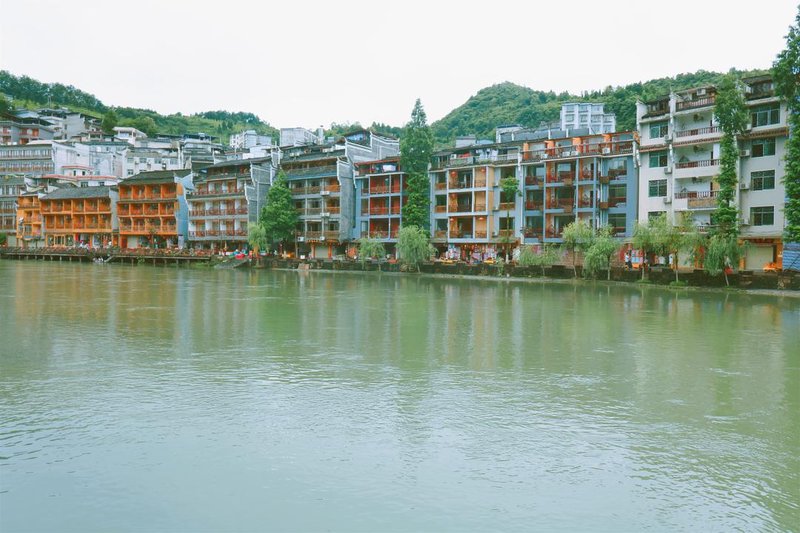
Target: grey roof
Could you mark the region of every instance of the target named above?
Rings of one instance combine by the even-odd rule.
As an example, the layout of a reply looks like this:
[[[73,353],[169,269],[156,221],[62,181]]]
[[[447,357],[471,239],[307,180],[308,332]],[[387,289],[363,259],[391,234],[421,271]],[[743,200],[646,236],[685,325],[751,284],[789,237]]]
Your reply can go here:
[[[174,170],[169,170],[149,171],[141,172],[131,177],[124,179],[121,183],[127,184],[130,183],[155,183],[172,182],[176,175],[182,178],[189,174],[192,171],[188,169],[178,169]]]
[[[107,198],[112,187],[106,186],[95,186],[93,187],[68,187],[60,188],[48,194],[43,197],[44,200],[69,199],[100,198]]]

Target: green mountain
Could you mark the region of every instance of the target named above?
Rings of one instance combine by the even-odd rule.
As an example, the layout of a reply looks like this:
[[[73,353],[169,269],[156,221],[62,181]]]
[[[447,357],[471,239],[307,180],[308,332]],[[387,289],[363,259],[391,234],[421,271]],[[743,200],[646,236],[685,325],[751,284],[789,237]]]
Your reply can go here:
[[[260,133],[272,135],[277,142],[278,130],[252,113],[220,111],[211,111],[189,115],[179,114],[163,115],[151,110],[127,107],[115,107],[114,111],[118,118],[118,126],[135,126],[150,135],[157,133],[171,134],[194,133],[202,132],[219,137],[221,142],[227,143],[230,135],[249,129],[253,129]],[[96,97],[72,86],[68,86],[58,83],[43,83],[26,76],[15,76],[7,71],[0,70],[0,92],[11,98],[15,106],[28,108],[64,106],[74,110],[101,118],[110,108]]]
[[[542,122],[558,121],[561,103],[568,101],[605,102],[607,111],[616,113],[618,130],[630,130],[635,128],[635,103],[637,99],[648,100],[667,94],[672,90],[681,90],[699,86],[719,83],[724,73],[701,71],[617,87],[608,87],[601,91],[584,92],[580,95],[537,90],[506,82],[482,89],[463,104],[431,125],[438,145],[450,144],[456,136],[475,134],[483,138],[493,138],[495,127],[502,124],[517,124],[535,128]],[[177,114],[163,115],[151,110],[126,107],[114,107],[120,125],[134,126],[150,134],[155,133],[178,134],[190,132],[202,132],[217,136],[226,143],[230,135],[246,129],[252,129],[277,138],[278,130],[252,113],[240,112],[212,111],[188,115]],[[66,106],[74,110],[101,117],[111,108],[92,95],[74,87],[56,83],[43,83],[26,76],[16,76],[0,69],[0,92],[12,98],[16,107]],[[398,136],[402,129],[394,126],[373,123],[370,127],[379,132]],[[338,135],[360,124],[332,124],[327,135]],[[741,77],[763,74],[765,70],[753,71],[733,71]]]
[[[649,100],[667,94],[672,90],[681,90],[699,86],[717,84],[722,80],[723,73],[701,71],[613,88],[608,87],[602,91],[588,92],[578,95],[540,91],[506,82],[482,89],[463,104],[431,125],[437,142],[441,144],[450,142],[457,136],[474,134],[484,138],[494,138],[494,127],[503,124],[518,124],[530,127],[539,126],[541,122],[558,121],[561,104],[568,101],[589,102],[604,102],[606,111],[615,112],[617,119],[617,129],[621,131],[636,129],[636,99]],[[767,71],[735,71],[741,77],[760,75]]]

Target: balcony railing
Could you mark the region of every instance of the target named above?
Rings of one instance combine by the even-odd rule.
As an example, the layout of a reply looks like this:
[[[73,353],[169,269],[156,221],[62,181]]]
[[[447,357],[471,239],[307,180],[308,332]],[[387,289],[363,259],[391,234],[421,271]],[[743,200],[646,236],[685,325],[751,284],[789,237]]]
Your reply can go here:
[[[543,228],[539,227],[524,227],[523,232],[525,238],[536,238],[541,239],[543,232]]]
[[[694,100],[679,102],[676,105],[676,111],[679,111],[714,105],[715,101],[715,97],[711,96],[707,97],[701,98]]]
[[[705,167],[715,166],[719,165],[719,159],[711,159],[709,160],[679,162],[674,166],[678,169]]]
[[[474,233],[474,238],[477,239],[483,239],[487,238],[487,231],[485,230],[475,230]]]
[[[526,201],[525,205],[525,209],[528,210],[541,210],[543,206],[543,202],[541,201]]]
[[[466,230],[468,231],[459,230],[454,230],[449,232],[449,238],[460,239],[470,239],[474,237],[472,231]]]
[[[441,241],[446,239],[447,237],[447,231],[445,230],[435,230],[433,234],[433,240],[437,241]]]
[[[434,207],[434,212],[437,213],[446,213],[447,211],[447,207],[449,206],[443,205],[437,205],[435,206]]]
[[[696,128],[684,130],[676,131],[675,136],[676,138],[681,137],[694,136],[710,134],[719,133],[721,130],[719,126],[712,126],[710,127]]]
[[[435,190],[439,191],[443,191],[447,189],[447,183],[443,182],[436,182],[434,185]]]
[[[477,212],[481,212],[486,211],[486,204],[484,203],[476,203],[474,207],[474,211]]]
[[[244,188],[229,188],[227,189],[216,189],[212,190],[206,189],[199,189],[190,194],[193,196],[214,196],[237,195],[244,195]]]
[[[541,186],[543,181],[543,179],[535,176],[527,176],[525,179],[525,185],[528,186]]]
[[[617,206],[621,204],[625,204],[627,202],[627,198],[624,196],[613,196],[608,198],[608,204],[611,206]]]
[[[504,210],[502,211],[509,210],[514,210],[515,206],[515,202],[502,202],[500,203],[499,204],[499,210]]]

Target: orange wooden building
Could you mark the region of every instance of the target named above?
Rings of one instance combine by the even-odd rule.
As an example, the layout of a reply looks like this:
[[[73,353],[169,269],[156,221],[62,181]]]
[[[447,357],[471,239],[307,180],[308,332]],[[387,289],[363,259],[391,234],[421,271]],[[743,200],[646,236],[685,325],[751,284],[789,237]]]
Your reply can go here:
[[[40,198],[40,211],[43,218],[45,241],[48,246],[74,246],[85,244],[91,247],[104,247],[112,244],[112,233],[115,228],[114,211],[116,207],[117,192],[109,186],[96,186],[92,187],[66,187],[58,189]]]
[[[179,246],[187,230],[187,210],[185,196],[184,179],[191,179],[190,170],[172,170],[142,172],[120,182],[117,214],[119,221],[119,235],[116,243],[122,248],[157,247],[166,248]]]

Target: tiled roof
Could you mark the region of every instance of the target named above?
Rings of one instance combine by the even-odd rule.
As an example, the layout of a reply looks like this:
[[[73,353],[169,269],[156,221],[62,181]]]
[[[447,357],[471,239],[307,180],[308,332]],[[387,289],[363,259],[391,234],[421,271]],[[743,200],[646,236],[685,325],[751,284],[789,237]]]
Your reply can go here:
[[[112,187],[106,186],[95,186],[93,187],[66,187],[58,189],[46,195],[41,199],[45,200],[70,199],[97,198],[107,198]]]
[[[171,170],[149,171],[141,172],[131,177],[127,178],[122,181],[123,184],[136,183],[160,183],[173,182],[175,176],[184,177],[191,172],[189,169],[179,169],[177,170]]]

